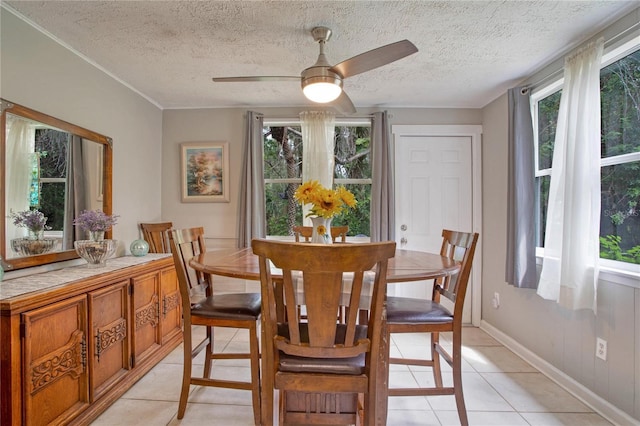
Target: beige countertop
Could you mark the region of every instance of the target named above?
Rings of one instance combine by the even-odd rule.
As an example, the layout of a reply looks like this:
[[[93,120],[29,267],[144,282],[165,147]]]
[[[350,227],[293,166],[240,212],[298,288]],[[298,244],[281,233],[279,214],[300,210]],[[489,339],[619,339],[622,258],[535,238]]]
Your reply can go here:
[[[8,299],[29,293],[68,284],[77,281],[128,267],[142,264],[171,256],[171,254],[147,254],[146,256],[138,257],[130,256],[108,259],[105,267],[97,268],[88,268],[86,264],[67,267],[61,269],[34,274],[11,279],[6,279],[0,282],[0,300]]]

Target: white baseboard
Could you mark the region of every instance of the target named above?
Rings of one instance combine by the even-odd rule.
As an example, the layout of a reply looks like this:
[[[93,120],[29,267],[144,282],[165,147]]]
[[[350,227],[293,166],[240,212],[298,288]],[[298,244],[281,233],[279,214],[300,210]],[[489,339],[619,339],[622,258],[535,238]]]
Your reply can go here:
[[[483,320],[482,319],[480,328],[530,364],[542,373],[606,419],[615,425],[624,426],[628,426],[638,425],[639,421],[593,392],[525,347],[521,344],[495,327]]]

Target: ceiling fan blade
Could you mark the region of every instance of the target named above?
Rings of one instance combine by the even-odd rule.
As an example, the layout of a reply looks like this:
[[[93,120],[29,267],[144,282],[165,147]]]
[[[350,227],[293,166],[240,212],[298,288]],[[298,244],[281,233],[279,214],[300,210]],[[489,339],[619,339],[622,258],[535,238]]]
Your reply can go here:
[[[295,81],[300,82],[300,76],[244,76],[242,77],[215,77],[211,79],[215,82],[249,82],[272,81]]]
[[[347,78],[365,72],[401,59],[418,51],[417,47],[408,40],[404,40],[386,45],[363,53],[341,62],[329,69]]]
[[[330,105],[334,108],[339,112],[345,115],[350,115],[356,113],[356,109],[351,100],[348,96],[343,90],[340,95],[336,100],[332,101]]]

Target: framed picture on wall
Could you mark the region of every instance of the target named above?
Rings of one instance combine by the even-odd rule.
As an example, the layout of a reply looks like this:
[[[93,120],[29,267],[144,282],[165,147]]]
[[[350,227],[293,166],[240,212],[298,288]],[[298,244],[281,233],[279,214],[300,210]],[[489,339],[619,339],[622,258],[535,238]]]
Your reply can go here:
[[[182,202],[229,202],[229,153],[228,142],[187,142],[180,144],[181,154],[181,174]]]

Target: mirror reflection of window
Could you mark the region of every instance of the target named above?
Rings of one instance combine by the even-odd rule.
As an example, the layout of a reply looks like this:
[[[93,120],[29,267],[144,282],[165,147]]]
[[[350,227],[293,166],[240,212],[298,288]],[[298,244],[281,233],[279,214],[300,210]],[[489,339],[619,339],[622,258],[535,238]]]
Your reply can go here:
[[[14,270],[78,258],[74,248],[74,240],[87,238],[72,222],[82,210],[102,210],[111,215],[112,143],[109,137],[13,103],[0,98],[2,108],[0,149],[5,152],[0,172],[4,174],[4,183],[0,191],[4,199],[0,206],[0,256],[8,260]],[[37,235],[25,228],[14,225],[14,213],[37,210],[47,217],[46,226],[52,227]],[[30,237],[43,238],[47,241],[56,241],[55,245],[43,254],[23,250],[23,239]]]
[[[35,149],[39,164],[39,174],[37,184],[39,195],[39,203],[35,206],[32,202],[32,208],[37,208],[48,218],[47,225],[51,228],[45,232],[46,236],[61,239],[64,226],[64,218],[67,171],[67,153],[70,134],[53,129],[42,128],[35,131]]]
[[[66,198],[68,191],[68,175],[70,134],[18,116],[7,114],[7,123],[6,127],[7,145],[6,179],[8,184],[6,190],[6,205],[9,214],[29,210],[40,210],[47,218],[47,228],[44,235],[48,238],[55,238],[57,241],[55,250],[68,249],[73,246],[72,240],[64,241]],[[7,223],[6,258],[21,256],[11,250],[11,240],[15,238],[24,238],[29,230],[15,226],[9,216]]]

